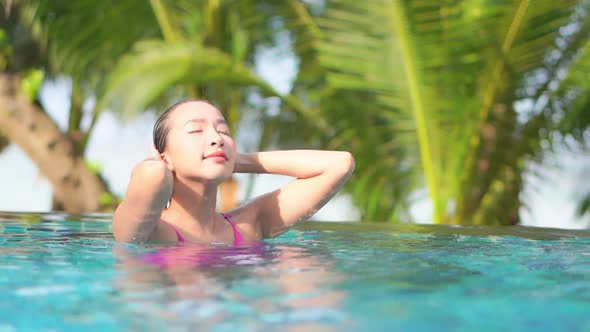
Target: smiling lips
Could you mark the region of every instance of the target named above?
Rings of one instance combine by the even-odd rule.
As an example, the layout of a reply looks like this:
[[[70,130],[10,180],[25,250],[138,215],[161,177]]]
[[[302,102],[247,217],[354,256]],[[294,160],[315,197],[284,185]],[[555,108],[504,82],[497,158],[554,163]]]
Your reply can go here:
[[[206,156],[205,155],[205,159],[207,159],[212,158],[221,160],[222,159],[226,161],[228,160],[227,156],[224,152],[220,151],[219,151],[212,153]]]

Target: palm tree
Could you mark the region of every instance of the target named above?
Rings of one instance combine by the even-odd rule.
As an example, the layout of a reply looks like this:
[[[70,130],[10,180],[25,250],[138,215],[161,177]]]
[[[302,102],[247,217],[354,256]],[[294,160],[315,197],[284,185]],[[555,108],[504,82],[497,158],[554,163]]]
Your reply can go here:
[[[162,109],[173,100],[188,97],[209,99],[223,111],[231,127],[235,129],[251,95],[277,96],[292,109],[307,118],[315,118],[316,127],[326,129],[326,124],[291,96],[280,94],[251,70],[258,47],[272,43],[277,31],[271,26],[276,18],[306,15],[305,11],[294,15],[290,9],[304,9],[298,1],[277,2],[273,1],[189,1],[135,0],[108,2],[86,0],[45,2],[18,0],[12,4],[13,17],[17,15],[47,53],[48,63],[44,68],[49,77],[65,75],[72,80],[72,106],[69,111],[69,125],[65,133],[61,133],[53,123],[53,132],[73,144],[70,155],[83,159],[88,140],[100,115],[107,109],[129,117],[147,109]],[[85,197],[84,202],[115,201],[105,186],[95,197]],[[40,165],[42,173],[49,177],[57,194],[62,180],[48,175],[53,167]],[[64,203],[64,209],[86,211],[100,209],[95,203],[74,208]],[[89,112],[83,112],[82,103],[90,98],[98,100]],[[222,196],[222,202],[235,205],[234,192]],[[24,136],[17,144],[24,146],[34,136]],[[82,128],[83,116],[90,116],[90,126]],[[101,178],[99,173],[83,163],[81,167]],[[232,188],[231,184],[222,188],[222,193]],[[75,195],[74,188],[68,188],[70,195]],[[71,163],[66,154],[63,163]],[[12,138],[16,134],[3,130]],[[45,147],[44,152],[57,153]],[[78,176],[73,184],[81,184]],[[39,165],[40,160],[33,158]]]
[[[3,24],[0,30],[0,70],[4,71],[8,68],[8,63],[12,49],[10,48],[5,28]],[[0,153],[11,143],[6,136],[2,135],[2,132],[0,132]]]
[[[119,61],[107,83],[106,92],[100,100],[105,105],[121,104],[115,108],[129,114],[144,110],[163,98],[182,95],[194,98],[206,98],[215,103],[225,115],[231,130],[235,132],[244,111],[249,109],[248,98],[254,94],[279,97],[289,109],[309,119],[313,119],[317,129],[326,130],[327,126],[322,120],[291,96],[281,94],[251,70],[259,47],[272,43],[277,32],[271,28],[274,19],[300,20],[308,14],[298,1],[277,2],[245,1],[185,1],[167,2],[159,0],[151,0],[150,4],[163,37],[153,40],[137,40],[133,49]],[[236,205],[237,184],[232,178],[221,185],[221,209],[230,209]],[[289,9],[298,9],[293,16]]]
[[[551,100],[550,104],[555,114],[560,114],[560,118],[557,127],[567,146],[569,137],[579,144],[578,150],[587,152],[589,147],[590,139],[588,132],[590,124],[590,42],[586,41],[581,48],[572,67],[575,70],[569,70],[559,87],[551,96]],[[577,211],[579,217],[590,215],[590,185],[582,183],[582,189],[587,191],[581,198]],[[587,165],[582,171],[587,175],[590,169]]]
[[[40,172],[46,176],[54,187],[54,201],[61,203],[57,208],[63,208],[73,212],[96,210],[109,203],[103,201],[111,197],[108,187],[100,175],[92,172],[86,165],[73,137],[61,131],[45,110],[38,98],[37,93],[43,80],[43,72],[38,68],[48,68],[48,58],[38,41],[22,23],[19,18],[25,14],[22,6],[7,3],[0,21],[0,58],[1,62],[0,77],[0,144],[3,148],[11,141],[18,145],[38,165]],[[72,102],[72,109],[77,105]]]
[[[322,114],[335,128],[331,136],[320,137],[324,145],[348,145],[356,156],[357,170],[350,189],[356,202],[364,212],[363,218],[373,220],[395,220],[407,213],[409,199],[425,187],[434,209],[433,220],[438,223],[513,224],[519,221],[518,211],[521,206],[522,176],[530,162],[543,159],[542,142],[551,140],[557,129],[555,118],[570,114],[572,110],[559,105],[587,102],[587,92],[570,95],[564,73],[588,75],[586,56],[589,28],[589,1],[534,2],[525,0],[495,1],[424,1],[378,0],[367,2],[341,0],[328,2],[318,21],[321,35],[316,45],[319,63],[326,71],[326,77],[315,84],[325,87],[325,94],[317,102],[321,104]]]

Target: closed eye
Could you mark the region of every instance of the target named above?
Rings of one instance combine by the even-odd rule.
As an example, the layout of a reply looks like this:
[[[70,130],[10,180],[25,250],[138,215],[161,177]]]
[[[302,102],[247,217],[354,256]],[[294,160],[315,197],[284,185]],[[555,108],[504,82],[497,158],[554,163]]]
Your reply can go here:
[[[217,132],[221,134],[228,135],[229,137],[230,133],[229,128],[226,128],[222,127],[218,129],[217,128]]]
[[[188,132],[189,134],[194,133],[201,133],[204,131],[201,129],[195,129],[197,130],[192,130]]]

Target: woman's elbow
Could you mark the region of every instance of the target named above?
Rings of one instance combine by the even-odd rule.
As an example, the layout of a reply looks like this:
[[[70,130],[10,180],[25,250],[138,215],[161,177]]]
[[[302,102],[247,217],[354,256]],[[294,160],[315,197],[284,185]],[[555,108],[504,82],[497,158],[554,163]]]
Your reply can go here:
[[[123,202],[115,212],[113,216],[112,226],[113,236],[116,242],[132,242],[133,237],[126,224],[123,218],[124,211],[123,213],[122,208]]]

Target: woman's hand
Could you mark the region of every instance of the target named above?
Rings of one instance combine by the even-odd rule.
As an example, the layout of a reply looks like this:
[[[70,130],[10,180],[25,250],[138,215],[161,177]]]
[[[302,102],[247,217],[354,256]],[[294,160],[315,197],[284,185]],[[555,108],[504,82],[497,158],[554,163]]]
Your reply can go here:
[[[164,161],[161,156],[161,155],[152,143],[149,152],[148,157],[137,165],[133,172],[134,175],[137,172],[143,172],[147,168],[152,170],[148,171],[152,176],[156,176],[156,178],[163,179],[165,185],[172,186],[173,181],[173,174],[170,170],[168,166]],[[146,164],[151,164],[151,166],[145,165]],[[162,177],[162,172],[164,173]]]
[[[160,153],[155,147],[153,144],[152,144],[149,150],[148,157],[142,162],[156,162],[164,164],[168,169],[169,169],[168,165],[164,162]]]
[[[149,150],[149,154],[146,160],[160,161],[164,162],[163,161],[159,152],[155,147],[153,144],[152,144]]]

